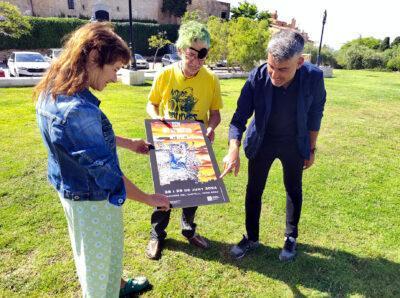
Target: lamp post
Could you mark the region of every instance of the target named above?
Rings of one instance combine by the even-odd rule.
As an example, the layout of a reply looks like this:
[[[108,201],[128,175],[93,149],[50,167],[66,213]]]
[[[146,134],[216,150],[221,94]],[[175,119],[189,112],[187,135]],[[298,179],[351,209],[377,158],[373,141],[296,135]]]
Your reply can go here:
[[[327,11],[325,10],[324,12],[322,24],[322,29],[320,41],[318,53],[317,58],[317,66],[319,66],[321,61],[320,62],[321,58],[320,55],[322,44],[324,29],[324,28],[326,21],[327,15]]]
[[[129,0],[129,28],[130,36],[129,47],[131,51],[132,58],[130,68],[130,70],[137,70],[136,64],[136,60],[135,55],[133,41],[133,34],[132,15],[132,5],[131,0]]]

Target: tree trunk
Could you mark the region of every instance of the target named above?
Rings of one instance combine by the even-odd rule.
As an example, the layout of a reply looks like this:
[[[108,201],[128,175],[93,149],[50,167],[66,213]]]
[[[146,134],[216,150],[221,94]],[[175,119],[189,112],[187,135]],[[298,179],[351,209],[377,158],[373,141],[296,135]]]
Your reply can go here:
[[[30,2],[32,16],[35,16],[34,8],[33,4],[33,0],[28,1]]]
[[[153,69],[155,69],[156,60],[157,54],[159,50],[159,48],[157,48],[154,56],[153,63]]]

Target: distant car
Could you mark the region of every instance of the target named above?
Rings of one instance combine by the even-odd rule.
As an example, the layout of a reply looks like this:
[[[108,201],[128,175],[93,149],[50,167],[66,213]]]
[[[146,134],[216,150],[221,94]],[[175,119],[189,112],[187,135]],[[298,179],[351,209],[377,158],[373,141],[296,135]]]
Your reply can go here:
[[[10,76],[17,76],[15,77],[24,76],[42,76],[47,70],[50,66],[50,63],[46,61],[44,57],[40,53],[36,52],[13,52],[8,60],[7,65],[9,69]]]
[[[62,51],[62,49],[60,48],[53,48],[49,50],[49,54],[48,55],[51,60],[52,60],[59,57]]]
[[[149,63],[139,54],[135,54],[136,63],[137,69],[148,69],[149,67]]]
[[[5,71],[4,70],[0,68],[0,78],[3,77],[5,77]]]
[[[220,60],[218,61],[217,61],[215,65],[218,67],[226,67],[227,65],[227,60]]]
[[[176,62],[181,60],[181,59],[178,54],[174,53],[175,54],[165,54],[162,58],[162,65],[164,66],[169,65]]]

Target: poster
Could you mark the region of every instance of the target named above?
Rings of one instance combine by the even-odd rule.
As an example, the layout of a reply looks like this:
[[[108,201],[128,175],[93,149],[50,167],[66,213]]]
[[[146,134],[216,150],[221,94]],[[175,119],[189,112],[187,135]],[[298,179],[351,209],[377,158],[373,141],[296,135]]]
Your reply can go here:
[[[147,139],[155,147],[150,150],[150,159],[155,191],[155,192],[167,195],[171,201],[172,208],[180,208],[229,202],[225,186],[222,179],[218,178],[220,173],[211,144],[208,138],[205,136],[206,132],[204,124],[200,122],[186,120],[182,121],[174,120],[145,120]]]

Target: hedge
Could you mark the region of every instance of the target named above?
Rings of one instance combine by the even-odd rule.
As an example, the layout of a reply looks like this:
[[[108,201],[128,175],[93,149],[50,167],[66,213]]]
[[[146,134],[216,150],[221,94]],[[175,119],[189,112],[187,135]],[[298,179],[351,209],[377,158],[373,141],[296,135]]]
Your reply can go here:
[[[49,18],[27,17],[32,27],[29,34],[23,35],[19,39],[4,37],[0,38],[0,50],[12,49],[29,50],[48,48],[58,48],[62,46],[65,37],[76,28],[88,22],[87,20],[72,18]],[[161,31],[166,31],[168,39],[175,43],[177,37],[178,25],[164,25],[149,23],[145,23],[133,22],[133,39],[135,51],[146,56],[154,55],[156,49],[149,49],[147,40],[152,35],[154,35]],[[116,32],[129,44],[129,23],[126,22],[122,23],[114,23]],[[161,50],[159,54],[164,54]]]

